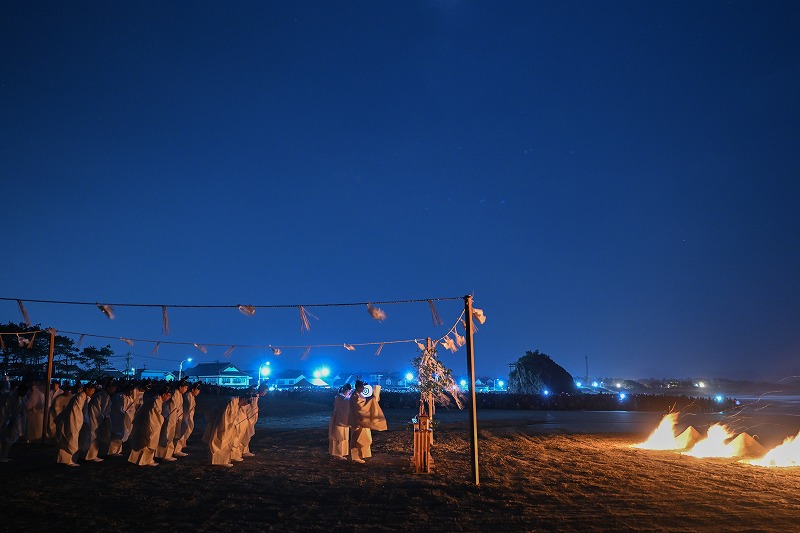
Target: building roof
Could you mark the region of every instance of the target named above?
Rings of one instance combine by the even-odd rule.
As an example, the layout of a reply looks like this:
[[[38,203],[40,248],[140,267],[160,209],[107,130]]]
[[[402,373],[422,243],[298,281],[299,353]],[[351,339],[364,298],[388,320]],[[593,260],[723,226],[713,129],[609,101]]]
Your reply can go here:
[[[222,363],[218,362],[213,362],[211,363],[200,363],[193,367],[184,370],[183,374],[190,376],[248,376],[248,374],[242,371],[235,365],[229,362]]]

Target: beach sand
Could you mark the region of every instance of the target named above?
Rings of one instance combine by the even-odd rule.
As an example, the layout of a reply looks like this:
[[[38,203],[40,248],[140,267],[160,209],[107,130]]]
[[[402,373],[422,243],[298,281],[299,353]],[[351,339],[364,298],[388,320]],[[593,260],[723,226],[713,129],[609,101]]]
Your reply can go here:
[[[800,468],[779,469],[754,467],[731,459],[696,459],[675,453],[633,449],[630,445],[643,441],[662,418],[656,413],[596,412],[478,411],[480,486],[472,484],[468,413],[440,410],[436,415],[433,474],[413,474],[410,464],[413,432],[407,427],[413,411],[388,410],[389,431],[374,434],[373,457],[366,465],[331,459],[327,453],[327,425],[329,410],[324,406],[294,402],[274,402],[264,407],[251,448],[257,455],[229,469],[207,465],[202,441],[202,416],[188,447],[189,456],[154,468],[135,467],[120,457],[71,469],[55,463],[55,448],[38,444],[16,444],[11,452],[12,462],[0,466],[0,508],[4,531],[39,531],[55,527],[75,531],[333,531],[539,531],[794,531],[800,522]],[[736,417],[738,423],[760,428],[765,439],[776,443],[797,432],[797,417],[746,412]],[[700,429],[725,415],[710,415],[687,422]]]

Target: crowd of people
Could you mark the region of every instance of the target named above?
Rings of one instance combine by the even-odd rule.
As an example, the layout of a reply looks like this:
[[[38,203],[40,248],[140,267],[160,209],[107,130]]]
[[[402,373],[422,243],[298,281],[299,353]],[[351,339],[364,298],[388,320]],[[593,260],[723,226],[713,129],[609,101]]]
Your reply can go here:
[[[52,382],[46,391],[44,384],[36,382],[12,382],[5,377],[0,385],[0,462],[8,462],[11,447],[18,442],[49,442],[57,446],[56,463],[76,468],[83,462],[101,462],[108,457],[124,457],[123,448],[127,448],[129,462],[141,466],[151,467],[187,456],[186,444],[195,427],[196,398],[200,393],[202,384],[185,381],[159,382],[108,379],[75,384]],[[227,467],[254,455],[249,448],[258,416],[258,399],[266,393],[266,387],[247,389],[209,410],[202,440],[207,450],[209,464]]]

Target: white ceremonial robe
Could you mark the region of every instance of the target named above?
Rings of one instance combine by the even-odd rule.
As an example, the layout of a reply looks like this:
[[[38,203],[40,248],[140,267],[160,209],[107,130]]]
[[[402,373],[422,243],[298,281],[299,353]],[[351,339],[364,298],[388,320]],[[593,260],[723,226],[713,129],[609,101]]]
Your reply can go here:
[[[255,435],[255,427],[259,414],[258,396],[257,396],[250,399],[250,403],[242,408],[246,412],[247,420],[247,431],[243,433],[241,441],[243,454],[247,454],[251,453],[249,447],[250,440]]]
[[[89,402],[88,417],[86,422],[88,426],[87,437],[87,450],[85,460],[92,460],[98,458],[101,448],[105,448],[110,439],[110,423],[111,399],[106,391],[98,388]]]
[[[332,456],[345,457],[350,453],[349,442],[349,434],[350,430],[349,419],[349,398],[341,394],[337,394],[334,400],[333,411],[330,418],[329,431],[329,452]]]
[[[121,455],[123,443],[127,441],[131,433],[135,411],[135,401],[133,396],[119,392],[112,397],[111,404],[110,418],[111,422],[111,440],[108,451],[109,455]]]
[[[243,406],[239,406],[239,409],[237,413],[236,422],[234,429],[234,439],[231,448],[231,461],[243,461],[243,451],[244,453],[243,440],[250,437],[249,433],[251,429],[249,416],[251,412],[250,404]]]
[[[26,403],[26,413],[25,440],[29,442],[41,441],[44,421],[44,409],[45,397],[43,392],[39,389],[39,385],[33,385],[29,391]]]
[[[156,451],[156,457],[163,459],[167,459],[172,458],[175,450],[175,435],[182,416],[183,408],[183,397],[180,393],[176,393],[167,401],[163,405],[164,422],[162,426],[158,447]]]
[[[375,395],[365,398],[354,392],[349,400],[350,410],[350,417],[349,422],[353,430],[350,441],[350,451],[351,459],[363,459],[371,457],[372,430],[383,431],[387,429],[386,419],[379,405],[379,393],[380,389],[376,387]]]
[[[55,438],[56,430],[56,424],[55,419],[66,406],[68,402],[69,396],[64,401],[64,392],[62,389],[58,389],[54,394],[52,390],[48,391],[49,399],[49,411],[47,435],[48,440],[52,440]],[[58,401],[60,397],[62,400]]]
[[[183,394],[183,411],[176,435],[174,453],[182,452],[186,444],[187,440],[192,433],[194,428],[194,417],[196,406],[196,400],[195,396],[190,390]]]
[[[213,411],[203,436],[203,442],[206,443],[209,454],[210,463],[213,465],[225,465],[231,463],[231,451],[233,447],[236,436],[235,426],[240,408],[238,397],[233,397],[225,403],[220,405]]]
[[[143,466],[155,463],[154,459],[164,418],[162,410],[163,402],[159,394],[145,400],[134,417],[130,440],[132,448],[128,459],[129,462]]]
[[[75,464],[80,450],[79,441],[80,434],[84,424],[84,406],[87,401],[87,396],[85,392],[81,392],[72,396],[67,405],[57,418],[56,423],[56,441],[58,448],[58,452],[57,463],[68,464]]]

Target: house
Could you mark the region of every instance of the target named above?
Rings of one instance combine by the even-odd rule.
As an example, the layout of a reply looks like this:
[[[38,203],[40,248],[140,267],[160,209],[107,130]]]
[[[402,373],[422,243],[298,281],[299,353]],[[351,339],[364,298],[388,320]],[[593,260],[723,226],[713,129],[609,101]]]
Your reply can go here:
[[[232,388],[246,388],[250,386],[252,379],[250,375],[242,371],[232,363],[226,362],[222,363],[217,361],[210,363],[200,363],[193,367],[186,369],[183,373],[188,380],[195,381],[199,381],[203,383]]]
[[[172,381],[176,379],[176,375],[172,372],[167,370],[147,369],[136,370],[136,378],[142,380],[147,379],[157,381]]]

